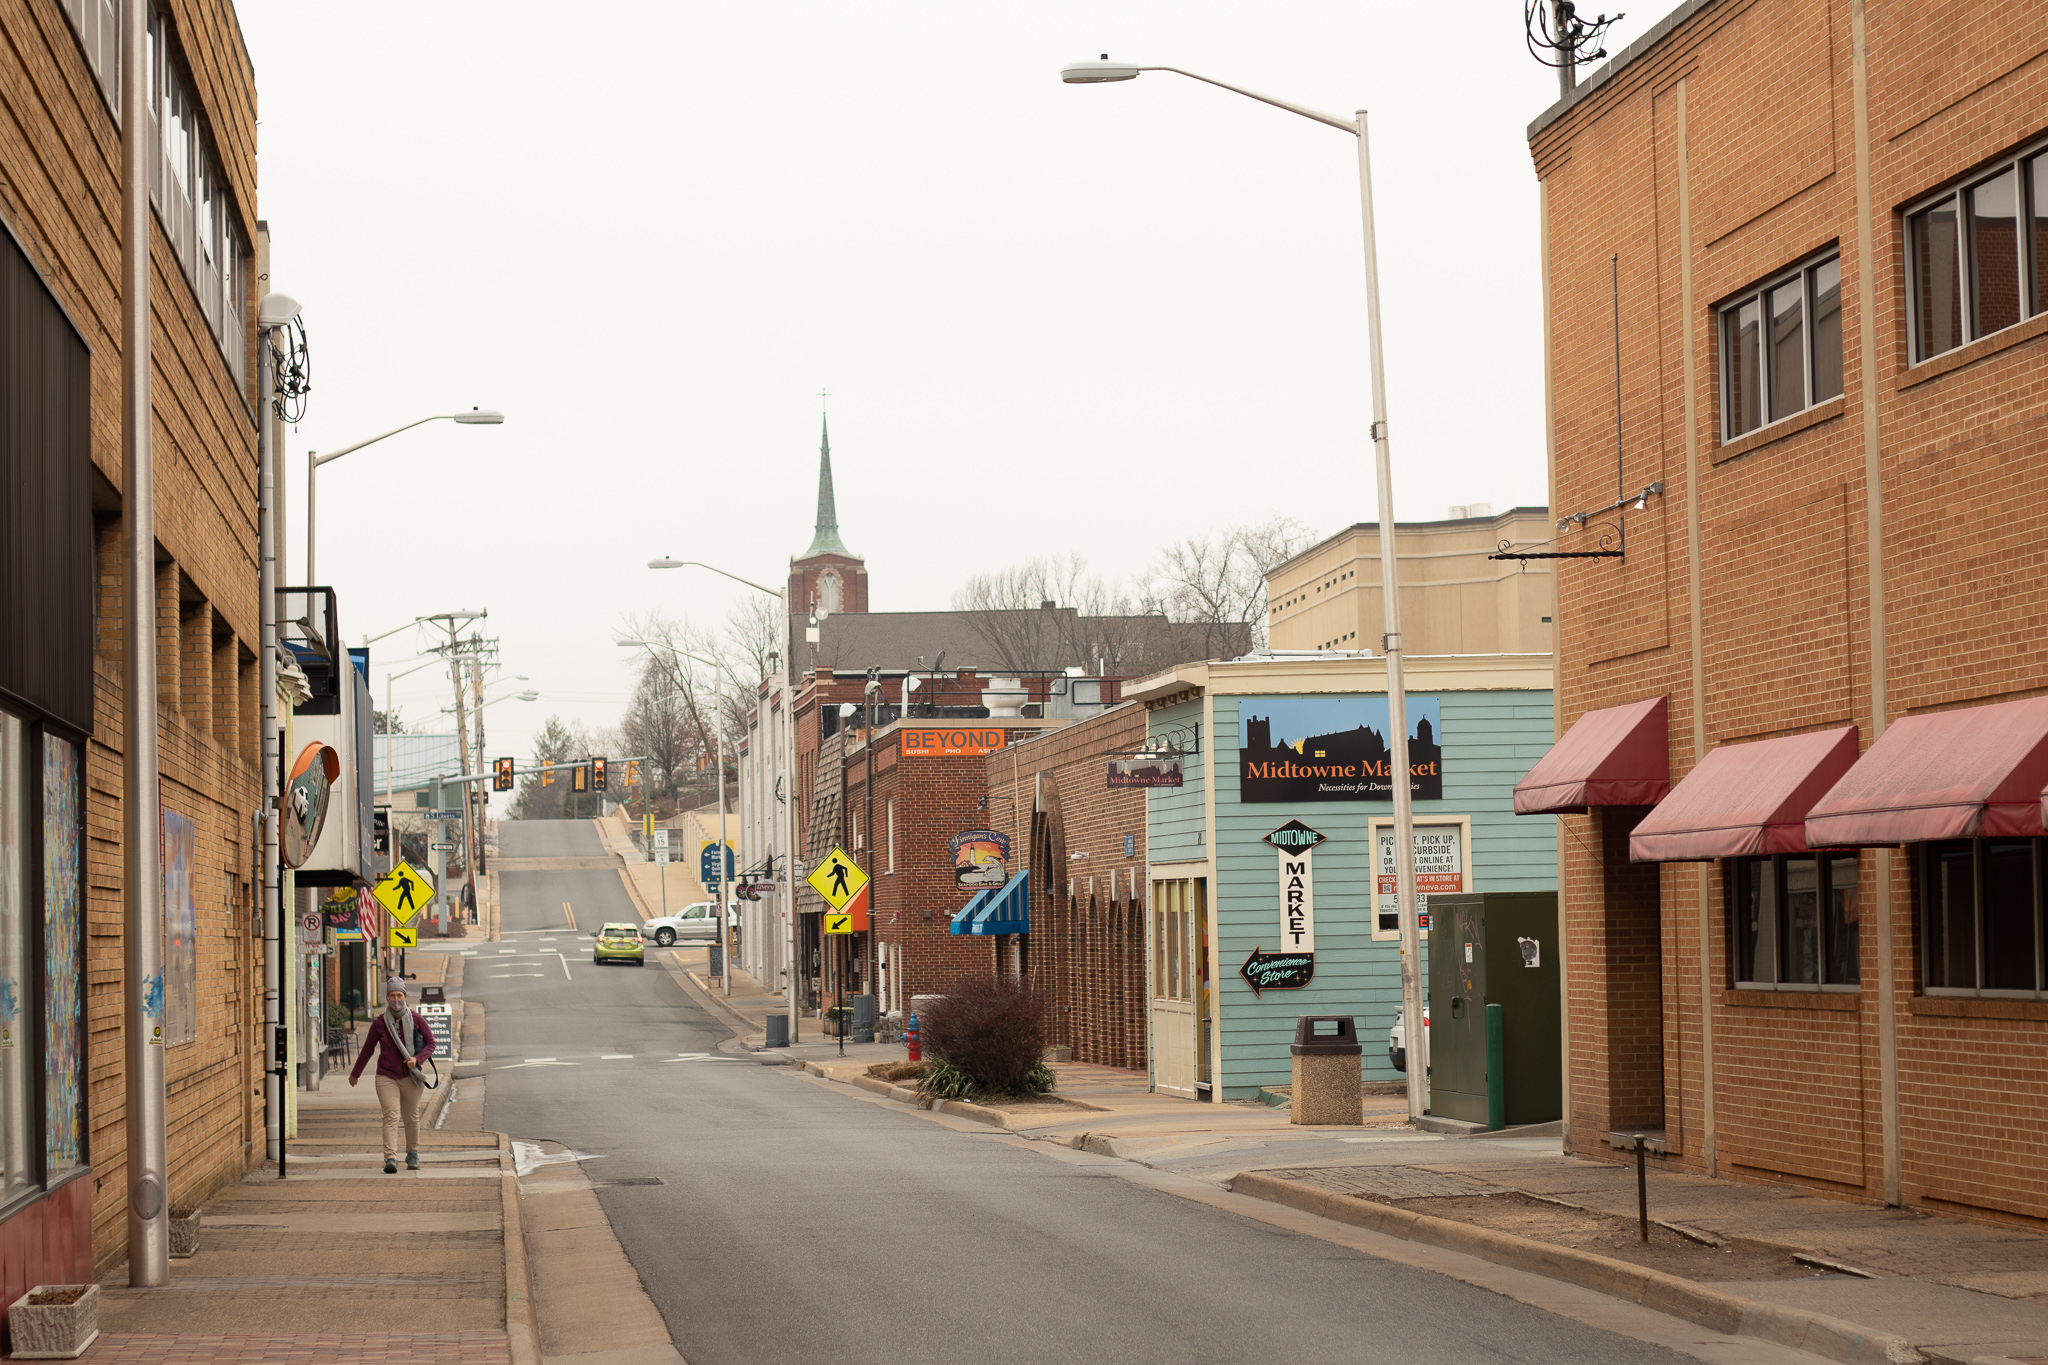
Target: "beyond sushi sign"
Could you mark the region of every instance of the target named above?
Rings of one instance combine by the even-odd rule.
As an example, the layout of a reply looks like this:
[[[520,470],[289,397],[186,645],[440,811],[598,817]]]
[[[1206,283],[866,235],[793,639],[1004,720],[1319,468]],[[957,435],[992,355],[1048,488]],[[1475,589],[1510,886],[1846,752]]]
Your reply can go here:
[[[1246,803],[1392,800],[1393,782],[1387,699],[1383,695],[1245,697],[1239,700],[1239,799]],[[1441,716],[1437,697],[1407,697],[1411,798],[1431,801],[1442,797]]]

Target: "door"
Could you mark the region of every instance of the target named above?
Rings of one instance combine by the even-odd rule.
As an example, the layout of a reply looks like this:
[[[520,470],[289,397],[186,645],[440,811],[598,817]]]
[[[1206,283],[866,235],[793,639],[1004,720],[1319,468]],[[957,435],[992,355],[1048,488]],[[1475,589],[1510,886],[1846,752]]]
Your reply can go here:
[[[1154,1090],[1191,1098],[1196,1096],[1198,1039],[1194,996],[1198,970],[1194,961],[1193,929],[1200,898],[1200,882],[1190,879],[1156,881],[1153,885],[1150,943],[1152,961],[1150,1027]]]

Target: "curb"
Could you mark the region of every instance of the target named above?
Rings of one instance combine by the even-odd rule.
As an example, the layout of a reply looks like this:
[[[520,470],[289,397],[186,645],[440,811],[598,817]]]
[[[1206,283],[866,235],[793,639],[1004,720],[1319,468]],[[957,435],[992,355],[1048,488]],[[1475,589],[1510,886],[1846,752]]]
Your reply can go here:
[[[522,1210],[509,1136],[498,1132],[501,1190],[502,1237],[505,1257],[506,1328],[511,1365],[542,1365],[529,1260],[526,1249]]]
[[[1843,1362],[1919,1365],[1927,1359],[1903,1338],[1822,1314],[1767,1304],[1703,1286],[1682,1278],[1599,1255],[1349,1197],[1259,1172],[1244,1172],[1229,1182],[1230,1192],[1244,1194],[1407,1241],[1472,1255],[1493,1263],[1578,1285],[1675,1316],[1719,1333],[1760,1338]]]
[[[868,1076],[856,1076],[841,1082],[915,1108],[945,1113],[1010,1131],[1007,1115],[1000,1111],[961,1100],[932,1100],[919,1092]],[[817,1075],[826,1080],[836,1079],[815,1063],[800,1060],[790,1063],[795,1069]]]
[[[722,1000],[719,994],[691,969],[678,964],[678,968],[713,1006],[731,1016],[746,1027],[746,1033],[737,1036],[745,1037],[762,1032],[762,1028],[756,1022]]]

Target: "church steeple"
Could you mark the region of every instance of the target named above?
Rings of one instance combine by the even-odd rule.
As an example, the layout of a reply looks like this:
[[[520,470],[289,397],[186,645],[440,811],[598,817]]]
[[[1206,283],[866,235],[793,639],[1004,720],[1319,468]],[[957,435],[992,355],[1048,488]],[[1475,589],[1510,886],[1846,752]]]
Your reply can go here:
[[[854,557],[841,540],[837,524],[829,445],[829,424],[821,417],[821,448],[816,520],[814,540],[802,558],[825,554]]]

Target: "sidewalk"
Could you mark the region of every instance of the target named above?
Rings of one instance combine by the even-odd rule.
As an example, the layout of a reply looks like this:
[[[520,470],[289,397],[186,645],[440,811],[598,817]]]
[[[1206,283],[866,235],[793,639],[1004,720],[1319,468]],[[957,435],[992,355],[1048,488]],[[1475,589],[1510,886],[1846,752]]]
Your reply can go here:
[[[268,1161],[204,1206],[198,1255],[173,1262],[170,1284],[133,1290],[120,1272],[102,1282],[101,1336],[84,1358],[88,1362],[237,1362],[373,1360],[416,1365],[523,1365],[539,1361],[510,1143],[481,1129],[483,1080],[448,1077],[430,1101],[420,1134],[421,1171],[382,1174],[381,1115],[371,1079],[351,1088],[345,1075],[330,1076],[322,1090],[298,1095],[299,1137],[287,1144],[285,1180]],[[480,1013],[473,1013],[463,1035],[464,1052],[474,1055],[483,1043]]]

